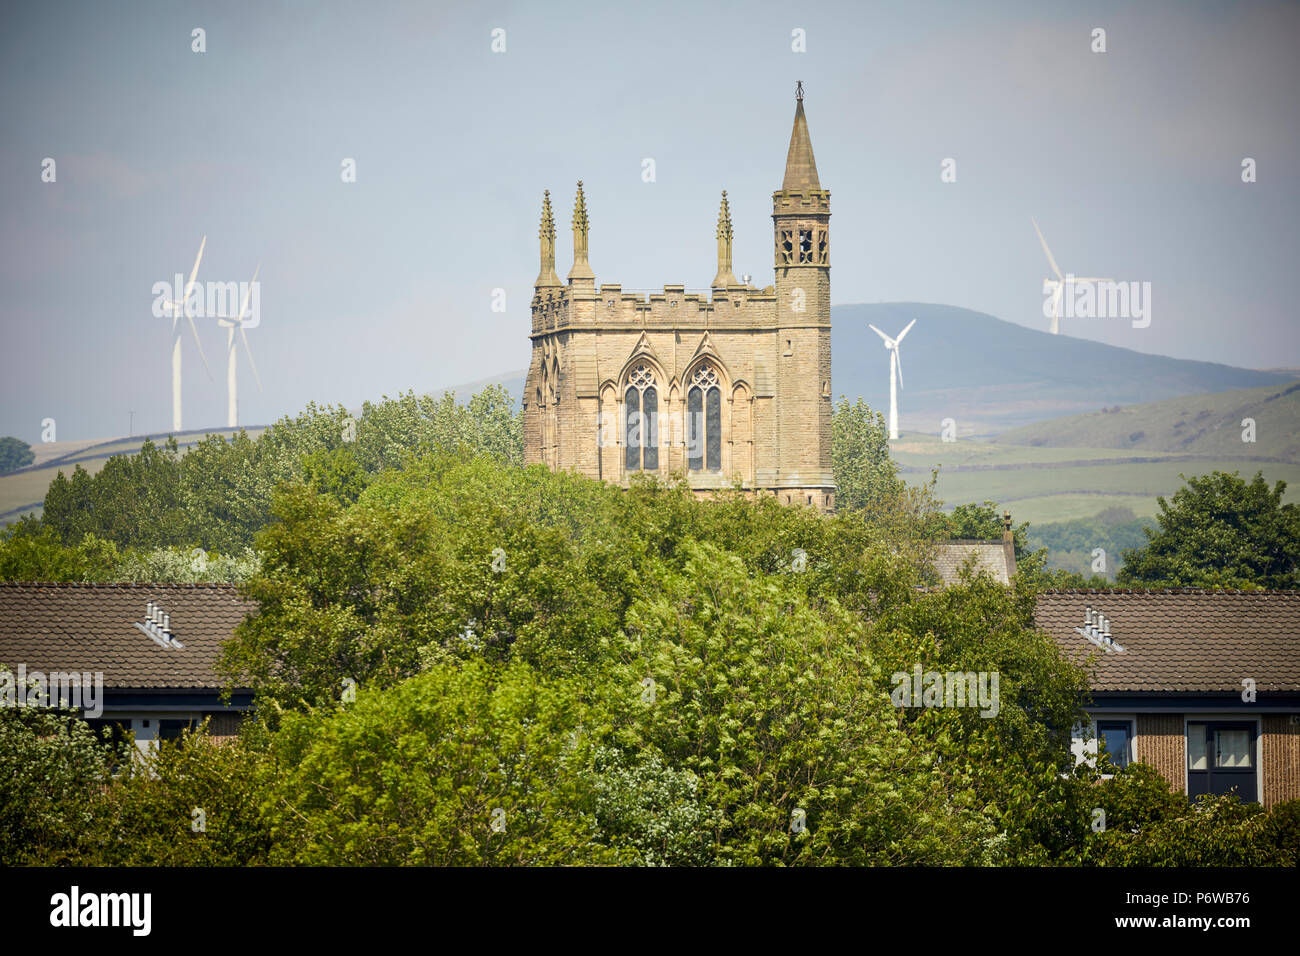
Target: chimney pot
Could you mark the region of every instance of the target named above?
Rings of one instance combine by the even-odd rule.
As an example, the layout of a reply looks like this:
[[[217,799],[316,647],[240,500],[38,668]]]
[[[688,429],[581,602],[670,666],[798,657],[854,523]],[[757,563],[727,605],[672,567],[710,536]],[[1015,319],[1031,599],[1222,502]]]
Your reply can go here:
[[[162,615],[162,622],[161,626],[163,631],[170,634],[170,621],[168,613],[164,612]]]

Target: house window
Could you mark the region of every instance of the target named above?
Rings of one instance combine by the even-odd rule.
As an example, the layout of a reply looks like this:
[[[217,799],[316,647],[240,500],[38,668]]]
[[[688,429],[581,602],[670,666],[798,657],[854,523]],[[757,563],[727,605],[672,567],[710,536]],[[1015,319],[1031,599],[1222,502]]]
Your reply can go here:
[[[1127,767],[1130,761],[1132,737],[1132,723],[1128,721],[1097,721],[1097,735],[1099,748],[1105,752],[1114,766],[1121,769]]]
[[[192,730],[196,727],[196,723],[191,717],[182,719],[163,719],[159,721],[158,738],[165,741],[179,741],[186,731]]]
[[[691,471],[706,470],[716,472],[721,470],[721,408],[719,379],[715,370],[709,365],[702,365],[692,376],[687,396],[688,446],[688,466]]]
[[[643,364],[630,373],[624,398],[626,447],[625,452],[625,467],[627,471],[658,470],[658,398],[653,371]]]
[[[1204,794],[1226,794],[1234,791],[1241,800],[1252,803],[1257,800],[1257,778],[1254,757],[1256,730],[1255,723],[1238,721],[1212,722],[1207,721],[1187,723],[1187,756],[1188,794],[1193,797]]]

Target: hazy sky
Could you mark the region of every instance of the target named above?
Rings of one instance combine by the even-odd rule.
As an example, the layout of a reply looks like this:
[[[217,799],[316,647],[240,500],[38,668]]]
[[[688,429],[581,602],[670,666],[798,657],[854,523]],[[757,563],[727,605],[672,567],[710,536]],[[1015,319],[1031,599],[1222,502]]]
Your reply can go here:
[[[0,433],[38,440],[43,417],[57,420],[59,440],[125,434],[132,409],[137,433],[170,427],[170,320],[152,316],[153,284],[190,269],[201,236],[208,236],[200,280],[245,281],[261,261],[261,325],[248,334],[266,389],[260,394],[241,364],[241,421],[263,424],[313,401],[352,404],[411,388],[423,391],[524,367],[542,189],[555,200],[559,275],[570,268],[574,182],[585,181],[596,279],[638,289],[707,285],[714,273],[718,192],[727,188],[734,218],[736,272],[771,283],[771,192],[779,186],[800,78],[822,184],[832,191],[832,301],[839,303],[911,300],[955,304],[1044,329],[1042,281],[1048,270],[1029,218],[1036,216],[1063,270],[1152,283],[1152,324],[1141,330],[1120,319],[1063,320],[1064,332],[1150,352],[1258,367],[1300,366],[1300,342],[1291,293],[1300,218],[1300,7],[1292,3],[824,3],[627,3],[57,2],[7,2],[0,13],[0,317],[4,357]],[[224,333],[209,319],[200,328],[214,379],[206,378],[191,340],[185,344],[185,427],[220,426],[225,419]],[[1242,158],[1257,160],[1258,183],[1241,182]],[[1093,27],[1107,30],[1105,54],[1091,52]],[[955,158],[957,182],[941,183],[940,163]],[[57,182],[41,182],[43,158],[56,159]],[[345,157],[357,161],[357,183],[340,181]],[[192,29],[206,30],[206,53],[192,53]],[[492,312],[492,289],[506,289],[506,312]],[[505,29],[506,52],[491,52],[493,28]],[[806,53],[792,52],[792,30],[806,30]],[[642,181],[643,159],[655,160],[656,182]]]

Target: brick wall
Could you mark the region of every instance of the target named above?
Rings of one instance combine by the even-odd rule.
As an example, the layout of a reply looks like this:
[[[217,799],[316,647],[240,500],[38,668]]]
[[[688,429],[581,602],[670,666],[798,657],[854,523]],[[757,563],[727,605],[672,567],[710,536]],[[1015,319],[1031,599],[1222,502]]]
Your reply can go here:
[[[1183,715],[1139,714],[1136,721],[1136,758],[1151,765],[1169,781],[1176,792],[1185,792],[1185,745]]]
[[[1300,798],[1300,725],[1291,723],[1291,715],[1283,714],[1264,715],[1261,724],[1262,736],[1260,749],[1264,807],[1269,807],[1277,803]]]
[[[238,735],[240,722],[244,714],[239,713],[219,713],[210,715],[208,730],[209,735],[215,739],[230,739]]]

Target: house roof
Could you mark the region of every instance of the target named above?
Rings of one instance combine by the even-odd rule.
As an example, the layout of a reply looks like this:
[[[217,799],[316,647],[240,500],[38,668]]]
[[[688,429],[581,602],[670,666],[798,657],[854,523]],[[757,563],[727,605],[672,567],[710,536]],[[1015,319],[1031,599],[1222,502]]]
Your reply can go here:
[[[1081,662],[1094,657],[1090,670],[1092,690],[1104,692],[1242,693],[1242,679],[1253,678],[1257,692],[1294,693],[1300,690],[1300,591],[1217,591],[1194,589],[1135,590],[1125,589],[1046,590],[1037,597],[1036,626],[1049,632],[1070,658]],[[1083,627],[1088,608],[1108,618],[1113,641],[1124,650],[1103,650],[1074,629]]]
[[[1000,583],[1008,583],[1015,572],[1014,548],[999,540],[956,539],[937,543],[933,564],[946,586],[961,583],[960,570],[967,561],[973,558],[975,574],[986,572]]]
[[[222,643],[257,605],[241,598],[231,584],[22,584],[0,583],[0,663],[15,671],[20,663],[29,671],[102,672],[105,689],[219,689],[227,682],[213,669]],[[134,625],[145,621],[146,603],[153,601],[169,614],[171,631],[183,648],[164,648]]]

